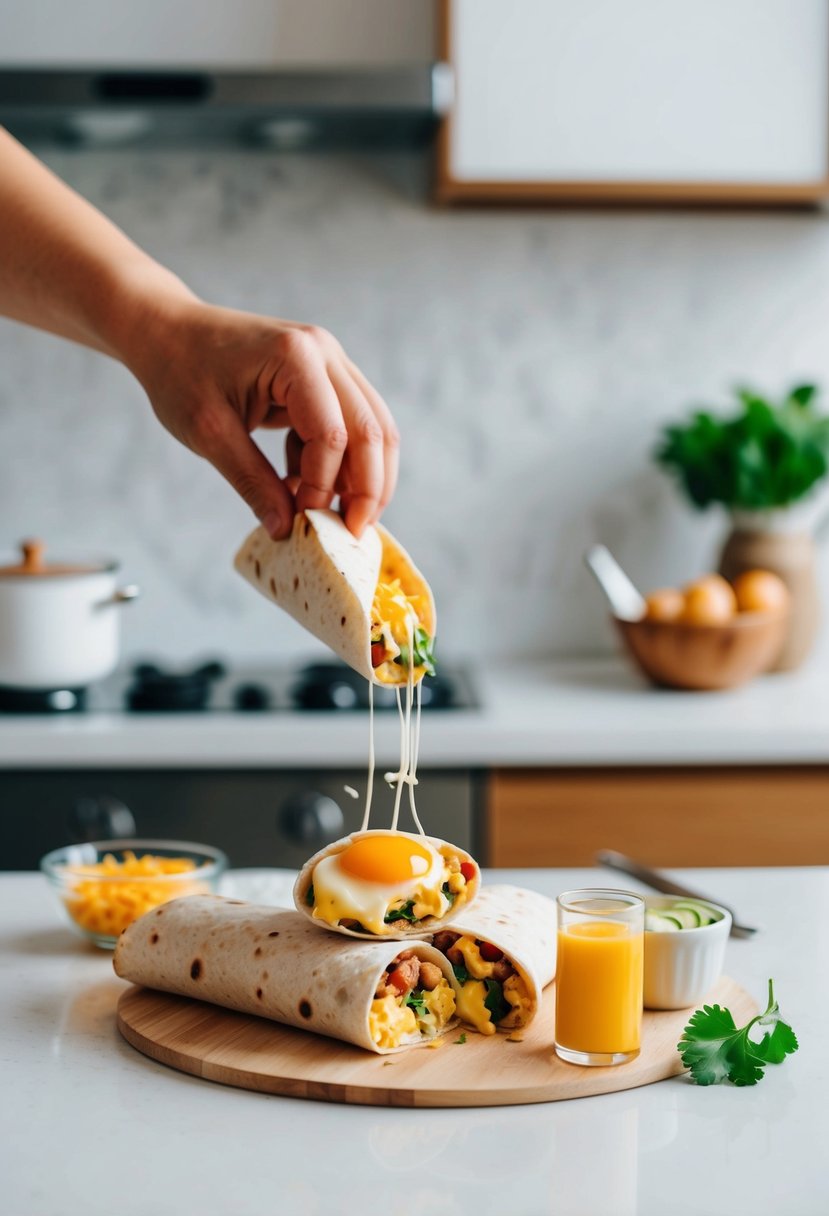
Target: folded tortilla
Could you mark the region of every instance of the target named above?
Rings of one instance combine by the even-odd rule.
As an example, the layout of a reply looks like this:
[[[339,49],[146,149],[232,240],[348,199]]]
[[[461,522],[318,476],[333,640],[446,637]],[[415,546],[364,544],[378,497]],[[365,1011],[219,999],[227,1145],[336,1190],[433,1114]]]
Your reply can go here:
[[[416,941],[405,944],[417,959],[437,965],[443,974],[438,986],[427,993],[417,1011],[389,995],[376,998],[377,987],[403,948],[399,942],[346,942],[311,925],[297,911],[256,905],[212,895],[195,895],[173,900],[145,914],[122,933],[116,948],[113,965],[118,976],[140,985],[196,999],[349,1042],[381,1055],[427,1044],[457,1023],[454,1013],[455,980],[447,960],[427,942]]]
[[[302,868],[295,884],[293,893],[295,908],[316,926],[351,937],[369,940],[400,940],[432,934],[440,927],[451,922],[461,907],[466,909],[478,895],[480,888],[480,870],[471,855],[453,844],[431,837],[400,832],[392,833],[397,837],[429,844],[441,854],[449,865],[454,857],[459,863],[474,866],[474,875],[466,882],[462,893],[454,893],[454,898],[446,897],[438,901],[446,906],[439,915],[425,915],[413,923],[401,918],[383,925],[382,933],[373,932],[365,927],[354,928],[338,923],[332,923],[315,914],[313,899],[314,872],[318,863],[343,851],[355,841],[368,837],[380,837],[392,834],[387,829],[372,829],[365,832],[356,832],[326,846],[309,859]],[[390,882],[383,894],[387,896],[391,909],[405,902],[410,892],[403,887]],[[360,921],[360,908],[355,906],[347,911],[343,911],[340,918]],[[443,874],[436,890],[442,890],[444,880],[451,881]],[[435,889],[433,884],[431,890],[433,901]]]
[[[523,1029],[530,1024],[541,1005],[542,990],[554,979],[556,967],[557,911],[554,901],[534,891],[508,885],[484,885],[473,907],[463,907],[432,940],[444,950],[445,934],[459,935],[452,954],[463,956],[455,972],[460,984],[457,1009],[460,1020],[485,1034],[492,1034],[496,1029],[512,1032]],[[482,957],[479,943],[484,943],[502,954],[506,963],[510,964],[520,983],[510,978],[498,980],[492,974],[504,975],[500,962]],[[500,985],[500,990],[490,991],[493,983]]]
[[[417,599],[419,621],[430,638],[434,639],[436,622],[434,598],[426,580],[397,541],[381,525],[367,527],[359,540],[347,530],[342,518],[331,510],[309,510],[296,516],[290,537],[274,542],[262,526],[255,529],[242,544],[234,560],[235,569],[261,593],[282,608],[358,672],[377,685],[406,684],[408,667],[390,662],[375,670],[371,654],[372,608],[378,584],[399,579],[403,594]],[[426,674],[423,666],[413,668],[414,683]]]

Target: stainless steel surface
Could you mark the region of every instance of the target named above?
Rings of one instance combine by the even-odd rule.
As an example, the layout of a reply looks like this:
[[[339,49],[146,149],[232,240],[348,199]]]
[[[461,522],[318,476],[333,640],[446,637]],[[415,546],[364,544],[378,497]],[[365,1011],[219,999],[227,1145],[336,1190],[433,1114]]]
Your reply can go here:
[[[701,900],[717,904],[731,914],[732,918],[731,936],[738,938],[750,938],[758,931],[755,927],[739,924],[733,910],[717,898],[702,894],[675,882],[658,872],[614,850],[600,850],[595,857],[596,863],[629,875],[658,892],[681,897]]]
[[[452,100],[451,67],[443,63],[376,68],[239,70],[214,66],[196,69],[156,66],[147,69],[81,70],[9,68],[0,70],[0,122],[21,138],[67,142],[150,144],[236,141],[280,144],[279,131],[273,131],[274,120],[290,121],[289,146],[350,145],[409,146],[425,142],[433,134],[438,118],[446,111]]]
[[[592,547],[585,553],[584,559],[603,591],[616,617],[623,620],[636,621],[645,616],[646,606],[644,598],[606,547],[600,544]]]
[[[361,827],[366,785],[366,769],[199,770],[121,769],[117,770],[0,770],[0,870],[36,869],[40,858],[52,849],[83,838],[96,822],[106,824],[106,835],[120,836],[119,823],[141,836],[202,841],[224,850],[234,866],[280,866],[297,868],[322,845]],[[476,853],[476,826],[483,801],[483,775],[474,770],[433,770],[418,773],[418,806],[426,831]],[[384,782],[376,780],[371,826],[389,825],[394,796]],[[345,786],[358,790],[357,800],[346,792]]]

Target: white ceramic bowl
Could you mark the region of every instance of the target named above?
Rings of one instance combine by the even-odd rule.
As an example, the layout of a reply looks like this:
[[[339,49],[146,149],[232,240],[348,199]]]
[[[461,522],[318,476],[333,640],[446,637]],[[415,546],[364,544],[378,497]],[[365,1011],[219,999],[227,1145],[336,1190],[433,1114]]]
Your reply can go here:
[[[710,925],[665,932],[646,930],[644,945],[644,1006],[649,1009],[663,1010],[687,1008],[699,1003],[707,994],[722,974],[725,949],[733,919],[728,911],[708,901],[700,901],[718,918]],[[677,902],[677,897],[655,897],[646,898],[646,909],[656,911],[667,909]]]

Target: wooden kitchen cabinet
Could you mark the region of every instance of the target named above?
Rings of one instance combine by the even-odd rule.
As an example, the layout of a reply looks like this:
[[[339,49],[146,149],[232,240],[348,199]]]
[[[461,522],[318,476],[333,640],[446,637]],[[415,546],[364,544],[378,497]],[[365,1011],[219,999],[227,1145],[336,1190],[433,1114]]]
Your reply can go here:
[[[589,866],[599,848],[615,849],[653,866],[771,866],[829,864],[829,766],[790,768],[651,768],[584,770],[495,770],[489,776],[486,799],[485,858],[492,867]]]
[[[686,4],[665,4],[663,0],[592,0],[587,5],[576,0],[442,0],[439,55],[453,64],[456,100],[441,136],[437,180],[437,198],[448,203],[476,202],[812,204],[829,194],[829,12],[825,0],[700,0]]]

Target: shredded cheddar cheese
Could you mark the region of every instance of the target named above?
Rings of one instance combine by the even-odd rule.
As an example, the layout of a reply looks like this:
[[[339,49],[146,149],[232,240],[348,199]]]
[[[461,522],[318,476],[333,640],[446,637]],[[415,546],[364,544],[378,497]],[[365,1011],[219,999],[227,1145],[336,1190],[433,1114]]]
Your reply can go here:
[[[197,870],[195,863],[189,858],[170,858],[147,854],[137,858],[132,851],[125,851],[123,861],[118,861],[113,854],[106,854],[101,862],[80,866],[66,866],[64,872],[68,888],[63,898],[68,912],[77,924],[93,934],[116,937],[132,922],[149,910],[176,897],[204,891],[205,885],[198,881],[165,882],[164,878]]]
[[[383,683],[397,685],[405,682],[406,665],[396,664],[394,660],[403,652],[411,657],[413,633],[422,622],[426,599],[420,594],[408,594],[403,590],[399,577],[387,581],[380,580],[375,591],[372,608],[372,642],[382,642],[385,653],[385,659],[374,668],[377,678]]]

